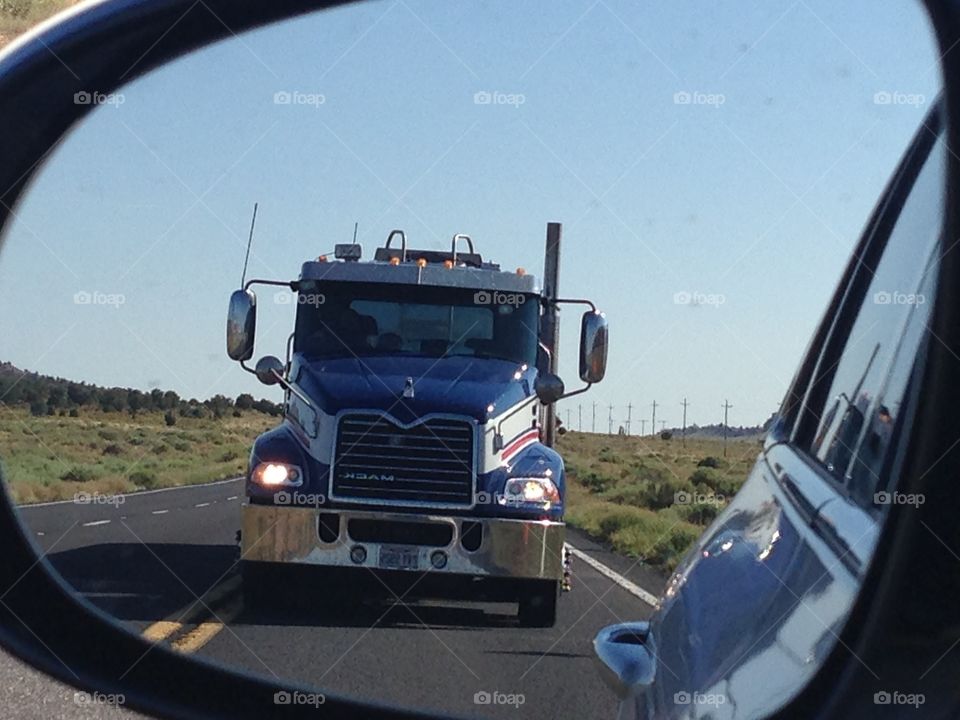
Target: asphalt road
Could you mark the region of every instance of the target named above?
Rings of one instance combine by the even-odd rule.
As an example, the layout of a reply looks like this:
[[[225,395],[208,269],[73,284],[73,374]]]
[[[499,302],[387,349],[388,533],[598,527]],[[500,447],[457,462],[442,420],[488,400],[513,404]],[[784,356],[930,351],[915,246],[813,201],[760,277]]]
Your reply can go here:
[[[546,630],[517,627],[515,605],[443,601],[397,602],[383,597],[359,604],[325,588],[276,587],[279,606],[260,610],[244,607],[239,592],[236,536],[243,493],[241,481],[227,482],[125,496],[120,503],[56,503],[21,508],[23,520],[55,569],[80,593],[132,629],[152,640],[262,676],[296,680],[332,693],[360,696],[390,704],[474,717],[535,718],[614,718],[617,705],[593,666],[592,641],[598,630],[611,623],[646,618],[652,610],[631,582],[656,596],[664,578],[631,560],[610,553],[573,530],[567,541],[602,566],[575,558],[573,590],[561,596],[557,625]]]

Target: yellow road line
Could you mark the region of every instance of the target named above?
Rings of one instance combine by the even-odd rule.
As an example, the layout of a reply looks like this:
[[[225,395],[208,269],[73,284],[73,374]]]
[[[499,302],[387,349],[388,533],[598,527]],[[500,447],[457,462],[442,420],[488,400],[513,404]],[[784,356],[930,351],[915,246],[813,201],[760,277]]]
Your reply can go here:
[[[242,609],[242,601],[236,599],[222,611],[218,613],[216,619],[204,622],[186,634],[173,641],[172,648],[179,652],[191,654],[205,645],[224,629],[225,624],[229,623],[239,615]]]
[[[227,581],[213,587],[198,600],[195,600],[162,620],[154,623],[148,627],[142,632],[142,636],[150,642],[159,642],[168,638],[179,632],[187,625],[193,624],[203,615],[209,614],[208,608],[212,607],[226,596],[238,590],[240,586],[240,579],[237,575]]]

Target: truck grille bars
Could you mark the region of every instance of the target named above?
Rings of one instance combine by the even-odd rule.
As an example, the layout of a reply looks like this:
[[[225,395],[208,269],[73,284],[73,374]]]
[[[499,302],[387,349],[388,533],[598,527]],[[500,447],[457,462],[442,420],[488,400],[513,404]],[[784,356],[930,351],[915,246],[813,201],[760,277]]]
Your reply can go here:
[[[429,506],[472,506],[474,501],[474,429],[472,423],[461,419],[441,417],[429,418],[411,427],[401,427],[387,416],[374,413],[351,413],[340,416],[332,472],[332,498],[369,503]]]

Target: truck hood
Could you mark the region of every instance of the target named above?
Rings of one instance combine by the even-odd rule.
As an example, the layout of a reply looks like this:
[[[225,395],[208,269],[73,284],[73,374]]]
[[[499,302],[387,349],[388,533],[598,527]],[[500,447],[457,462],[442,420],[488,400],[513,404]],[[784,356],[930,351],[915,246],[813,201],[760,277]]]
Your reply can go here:
[[[534,368],[524,368],[511,361],[465,357],[442,357],[380,356],[360,358],[314,359],[297,356],[290,369],[293,380],[325,413],[332,415],[344,409],[374,409],[388,412],[399,421],[407,423],[429,413],[447,413],[471,416],[482,423],[531,395],[536,372]],[[403,397],[408,378],[412,378],[414,397]]]

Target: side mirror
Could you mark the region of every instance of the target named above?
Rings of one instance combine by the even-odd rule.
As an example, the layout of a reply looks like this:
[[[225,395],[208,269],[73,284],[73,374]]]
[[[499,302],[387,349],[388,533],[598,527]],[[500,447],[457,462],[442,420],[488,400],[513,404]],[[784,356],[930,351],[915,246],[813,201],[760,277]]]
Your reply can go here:
[[[580,360],[579,371],[581,380],[591,384],[599,382],[604,378],[606,369],[608,340],[608,325],[604,313],[589,311],[582,315],[580,345]]]
[[[285,369],[282,361],[278,357],[268,355],[261,358],[257,363],[254,371],[257,378],[265,385],[273,385],[278,383],[282,377]]]
[[[534,390],[538,398],[545,406],[553,403],[560,399],[564,394],[565,389],[562,379],[556,375],[545,371],[538,373],[534,385]]]
[[[594,641],[594,649],[600,675],[621,701],[619,718],[647,718],[651,716],[651,708],[646,706],[650,699],[645,692],[653,685],[656,675],[656,651],[648,622],[633,622],[610,626],[600,631]]]
[[[227,354],[233,361],[248,361],[253,356],[256,321],[256,296],[252,291],[240,289],[233,292],[230,298],[227,322]]]

